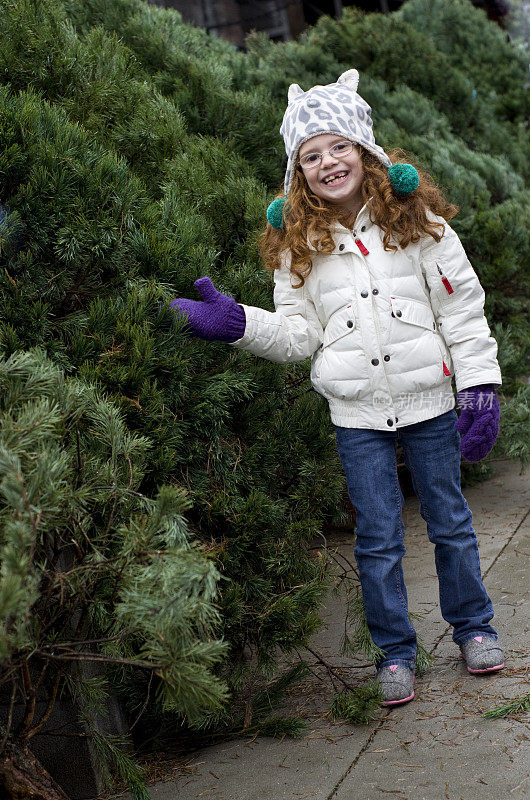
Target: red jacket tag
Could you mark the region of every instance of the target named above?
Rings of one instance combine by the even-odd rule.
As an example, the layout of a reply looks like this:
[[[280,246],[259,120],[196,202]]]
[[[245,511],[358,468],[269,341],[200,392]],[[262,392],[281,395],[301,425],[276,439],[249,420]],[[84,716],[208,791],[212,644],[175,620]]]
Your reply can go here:
[[[359,238],[354,240],[356,241],[355,242],[361,252],[365,256],[369,254],[369,252],[365,246]]]
[[[444,361],[443,363],[443,369],[444,375],[449,376],[451,375],[451,373],[448,368]]]
[[[442,277],[442,281],[448,293],[450,294],[454,291],[449,281],[446,277]]]

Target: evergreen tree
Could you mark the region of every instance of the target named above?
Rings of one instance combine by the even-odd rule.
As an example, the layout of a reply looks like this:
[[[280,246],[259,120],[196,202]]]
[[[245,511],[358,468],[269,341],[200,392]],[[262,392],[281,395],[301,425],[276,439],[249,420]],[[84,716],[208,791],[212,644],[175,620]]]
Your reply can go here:
[[[263,719],[269,730],[295,732],[296,722],[281,723],[260,694],[269,679],[271,697],[286,685],[277,674],[279,657],[305,645],[319,624],[318,610],[330,581],[329,561],[307,546],[326,526],[348,522],[345,484],[325,401],[310,389],[307,364],[275,365],[217,343],[210,344],[182,335],[183,324],[167,307],[170,297],[189,296],[195,279],[207,273],[219,289],[248,304],[273,310],[271,275],[261,270],[256,243],[268,201],[281,184],[284,164],[279,129],[289,83],[328,83],[353,65],[363,72],[363,94],[373,107],[378,138],[385,147],[402,146],[442,184],[461,210],[454,224],[487,291],[487,315],[498,341],[503,378],[503,429],[495,452],[528,461],[528,387],[522,382],[528,350],[527,296],[529,250],[528,142],[525,133],[525,85],[520,55],[469,2],[429,3],[414,0],[386,17],[347,10],[341,22],[323,18],[296,42],[274,43],[261,34],[248,37],[248,53],[182,22],[178,13],[136,0],[6,0],[0,20],[0,347],[4,392],[0,405],[5,443],[0,519],[2,621],[6,638],[1,681],[6,697],[22,698],[26,679],[37,681],[53,638],[69,665],[87,647],[115,666],[104,674],[105,691],[121,692],[133,721],[141,711],[148,729],[242,730],[251,706],[253,733]],[[38,685],[51,701],[57,675],[88,708],[102,696],[94,684],[77,685],[52,662],[51,678]],[[489,47],[443,44],[453,18]],[[0,742],[25,741],[40,723],[28,714],[26,727]],[[491,73],[487,53],[494,53],[510,92]],[[107,741],[108,758],[129,770],[112,741]],[[21,474],[36,499],[26,506],[17,475]],[[75,602],[89,609],[78,632]],[[159,595],[175,598],[165,618]],[[466,471],[470,478],[489,469],[483,464]],[[341,705],[345,714],[357,706],[348,696]],[[356,646],[371,647],[359,634]]]
[[[2,728],[3,758],[0,762],[0,785],[9,797],[25,796],[17,771],[35,765],[25,747],[46,722],[62,684],[67,680],[70,693],[93,712],[85,717],[91,722],[120,673],[141,672],[155,678],[162,705],[193,722],[201,719],[205,710],[217,709],[227,699],[227,686],[212,673],[212,667],[223,658],[227,645],[215,636],[219,628],[218,571],[206,550],[191,539],[184,515],[191,502],[182,487],[162,487],[151,499],[139,491],[150,447],[148,439],[128,431],[115,405],[102,398],[96,389],[75,378],[69,378],[39,349],[18,352],[0,362],[0,621],[1,687],[9,699],[8,722]],[[114,756],[119,773],[141,791],[141,776],[122,751],[101,747],[103,765]],[[115,676],[87,678],[72,666],[82,662],[115,665]],[[17,749],[8,743],[7,736],[14,733],[12,715],[15,702],[24,705],[24,716],[16,728]],[[44,699],[49,706],[42,716],[36,715],[36,702]],[[33,775],[36,786],[46,777]]]
[[[181,335],[181,326],[164,305],[175,292],[186,293],[195,278],[207,271],[234,293],[254,295],[254,302],[271,305],[270,280],[263,272],[256,281],[256,246],[246,226],[260,227],[266,195],[243,158],[215,139],[188,135],[173,141],[174,119],[163,115],[167,102],[139,71],[135,78],[133,57],[117,39],[90,32],[84,41],[76,35],[59,5],[11,4],[2,22],[6,42],[1,73],[12,80],[2,88],[2,191],[6,209],[2,246],[0,346],[7,359],[38,345],[67,375],[75,375],[110,398],[129,432],[137,430],[146,448],[129,456],[140,481],[130,487],[147,499],[157,497],[164,482],[187,492],[186,517],[191,539],[224,575],[217,594],[204,594],[205,612],[222,614],[215,635],[204,627],[191,635],[189,664],[176,663],[183,689],[168,703],[165,692],[149,692],[149,674],[131,670],[113,680],[111,689],[139,699],[130,719],[143,708],[154,717],[201,727],[224,687],[234,693],[248,664],[272,676],[279,653],[305,643],[319,623],[317,613],[326,585],[322,560],[314,561],[305,544],[321,526],[323,517],[339,507],[343,489],[324,404],[306,385],[305,367],[278,369],[266,363],[257,371],[253,362],[220,345],[209,347]],[[149,610],[157,572],[148,565],[136,585],[139,651],[154,647],[152,634],[141,627],[141,603]],[[223,660],[215,669],[212,657],[192,700],[185,702],[191,674],[221,640]],[[179,556],[182,565],[168,576],[176,594],[194,582],[193,564]],[[208,195],[201,200],[185,190],[194,174],[198,190],[208,157],[213,175]],[[254,251],[254,262],[234,278],[230,265],[247,249]],[[112,88],[117,101],[105,117],[102,98]],[[129,546],[141,548],[142,531],[132,527]],[[34,49],[13,47],[18,35],[36,43]],[[224,727],[236,711],[233,702],[218,724]],[[166,165],[164,148],[168,141],[174,158]],[[145,131],[143,158],[135,149]],[[33,648],[28,640],[21,651],[25,658]],[[138,101],[140,107],[131,122],[129,115]],[[219,212],[214,220],[208,217],[214,205]],[[122,89],[131,82],[132,98]],[[58,634],[73,642],[71,631]],[[98,74],[104,86],[93,85]],[[114,604],[107,615],[118,614]]]

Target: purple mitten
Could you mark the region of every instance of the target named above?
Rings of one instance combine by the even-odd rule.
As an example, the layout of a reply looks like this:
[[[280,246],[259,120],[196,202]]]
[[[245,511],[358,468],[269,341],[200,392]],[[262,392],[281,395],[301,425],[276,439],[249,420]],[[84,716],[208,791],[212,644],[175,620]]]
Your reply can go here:
[[[461,409],[461,413],[456,423],[456,428],[461,435],[460,449],[465,458],[471,462],[477,462],[484,458],[492,449],[498,433],[500,414],[499,402],[493,385],[482,385],[472,387],[457,393],[457,402]]]
[[[246,324],[246,317],[244,309],[232,298],[217,291],[210,278],[202,277],[194,283],[204,302],[191,300],[184,298],[177,298],[170,303],[170,307],[178,311],[183,312],[188,321],[184,331],[206,340],[233,343],[244,335]]]

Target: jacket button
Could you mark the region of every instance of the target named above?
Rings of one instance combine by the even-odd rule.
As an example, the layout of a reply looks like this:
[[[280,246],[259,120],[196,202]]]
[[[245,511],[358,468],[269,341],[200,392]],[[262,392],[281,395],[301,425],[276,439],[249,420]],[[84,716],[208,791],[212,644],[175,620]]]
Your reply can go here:
[[[361,232],[364,232],[366,230],[366,226],[364,224],[361,228]]]
[[[372,365],[377,366],[379,364],[379,360],[376,358],[375,358],[371,360]]]
[[[399,420],[398,421],[398,417],[397,418],[396,416],[395,421],[397,424]]]
[[[379,292],[380,291],[376,288],[375,288],[372,290],[372,294],[377,295]]]
[[[353,322],[352,320],[348,320],[347,322],[347,326],[350,328],[352,328],[354,323]]]
[[[395,316],[394,312],[391,312],[391,316],[395,318]]]
[[[384,361],[387,362],[390,360],[390,356],[389,355],[385,355],[384,357]]]
[[[396,312],[396,316],[399,317],[403,316],[402,315],[402,311],[401,310],[397,310]]]
[[[339,250],[342,251],[343,251],[345,246],[344,244],[340,244],[339,246]]]
[[[387,425],[389,426],[393,426],[393,424],[394,424],[392,419],[387,419]]]
[[[368,292],[367,290],[363,290],[362,292],[361,290],[361,296],[364,298],[368,297]]]

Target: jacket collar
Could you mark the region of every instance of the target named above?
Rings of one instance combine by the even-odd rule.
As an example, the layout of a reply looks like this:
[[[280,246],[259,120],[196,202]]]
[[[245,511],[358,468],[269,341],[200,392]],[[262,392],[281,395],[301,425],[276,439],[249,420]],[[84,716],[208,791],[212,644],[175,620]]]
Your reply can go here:
[[[341,224],[336,222],[331,227],[331,234],[335,244],[334,253],[337,252],[340,245],[344,244],[345,246],[340,252],[346,252],[354,250],[353,229],[358,234],[360,231],[361,226],[366,226],[366,230],[373,224],[370,220],[368,208],[369,201],[363,205],[358,213],[355,222],[354,228],[350,229]],[[315,248],[307,237],[307,245],[312,252],[317,252]]]

